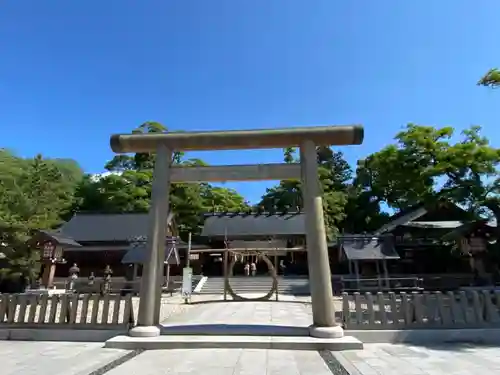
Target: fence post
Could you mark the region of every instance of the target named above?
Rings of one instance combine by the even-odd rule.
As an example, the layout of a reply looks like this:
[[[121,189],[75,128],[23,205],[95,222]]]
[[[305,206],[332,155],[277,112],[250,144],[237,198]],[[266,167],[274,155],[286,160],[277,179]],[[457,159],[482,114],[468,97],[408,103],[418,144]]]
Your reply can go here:
[[[486,316],[485,317],[487,322],[490,323],[498,323],[500,319],[499,318],[499,314],[495,305],[494,306],[494,301],[491,300],[496,296],[494,294],[487,290],[482,291],[483,295]]]
[[[415,322],[418,324],[422,324],[424,322],[423,319],[424,318],[423,313],[423,306],[422,299],[423,295],[417,292],[413,292],[415,293],[412,293],[412,299],[414,315],[413,320]]]
[[[472,292],[471,290],[472,301],[473,315],[477,323],[481,324],[484,323],[484,319],[485,303],[481,304],[480,297],[477,291],[473,290]]]
[[[464,318],[466,324],[471,324],[475,322],[475,320],[474,311],[471,312],[469,308],[469,303],[467,294],[464,290],[459,292],[460,298],[460,305]]]
[[[370,292],[366,292],[365,295],[367,302],[368,317],[368,321],[369,325],[374,326],[375,324],[375,314],[374,305],[373,296]]]
[[[444,298],[442,293],[438,291],[435,293],[437,308],[441,325],[450,325],[451,323],[451,314],[449,314],[449,310],[446,309],[444,303]]]
[[[5,321],[3,320],[8,320],[8,313],[9,297],[11,297],[7,294],[3,294],[5,295],[0,295],[0,323],[2,323]]]
[[[392,319],[391,320],[393,325],[398,326],[400,325],[400,320],[398,314],[397,301],[397,297],[395,293],[393,292],[389,292],[389,298],[390,302]]]
[[[378,292],[377,295],[377,301],[379,309],[380,319],[381,325],[386,326],[388,323],[385,305],[385,300],[384,293],[380,292]]]
[[[38,316],[37,323],[42,323],[42,324],[46,322],[46,314],[49,300],[49,296],[47,292],[46,294],[43,294],[40,299],[40,308]]]
[[[354,295],[355,310],[356,324],[357,325],[361,326],[364,322],[363,321],[363,311],[361,303],[361,296],[359,292],[355,292]]]
[[[7,322],[10,323],[14,323],[16,311],[17,309],[17,304],[18,296],[14,294],[12,294],[8,300],[7,315]]]
[[[451,315],[452,313],[452,319],[454,324],[461,324],[465,322],[464,318],[462,314],[458,304],[456,300],[456,296],[454,292],[450,291],[447,294],[450,305]]]
[[[412,311],[412,307],[409,300],[409,296],[405,292],[401,292],[403,293],[400,293],[401,299],[401,307],[403,314],[403,320],[405,325],[409,325],[412,324],[413,320]]]

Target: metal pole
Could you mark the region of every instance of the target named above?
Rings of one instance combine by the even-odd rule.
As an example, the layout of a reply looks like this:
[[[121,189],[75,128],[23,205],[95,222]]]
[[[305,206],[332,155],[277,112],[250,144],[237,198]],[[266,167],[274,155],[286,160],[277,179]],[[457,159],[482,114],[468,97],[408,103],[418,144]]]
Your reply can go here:
[[[359,267],[358,260],[354,260],[355,277],[356,281],[356,286],[359,293],[361,290],[360,282]]]
[[[386,261],[384,258],[383,263],[383,267],[384,275],[386,286],[390,291],[391,288],[390,283],[388,270]]]
[[[227,248],[224,252],[223,260],[224,264],[223,263],[224,282],[224,301],[228,300],[227,299],[227,292],[228,274],[228,252]]]
[[[322,193],[319,185],[317,155],[315,142],[307,140],[302,143],[300,150],[301,164],[303,173],[302,190],[306,220],[306,232],[307,254],[313,317],[313,324],[309,329],[311,337],[336,338],[344,336],[342,328],[336,324],[331,273],[330,268],[323,210]]]
[[[138,265],[139,264],[135,263],[133,265],[133,272],[132,281],[136,281],[138,274]]]
[[[380,266],[378,260],[375,260],[376,267],[377,279],[377,280],[379,291],[382,291],[382,283],[380,271]]]
[[[224,285],[224,301],[228,300],[227,299],[227,284],[229,283],[228,266],[228,257],[229,255],[228,250],[229,246],[227,236],[227,227],[225,227],[224,234],[224,243],[225,249],[223,257],[223,265]]]
[[[276,296],[275,298],[277,302],[279,299],[279,287],[278,270],[278,266],[279,268],[278,262],[277,249],[275,249],[274,259],[275,275],[276,273],[277,284]]]
[[[166,288],[169,289],[170,270],[170,264],[168,261],[167,265],[165,281]]]
[[[192,242],[192,234],[193,233],[189,232],[188,237],[187,255],[186,262],[186,267],[190,267],[190,257]]]
[[[186,257],[186,268],[189,268],[190,266],[190,254],[191,250],[192,236],[191,232],[189,232],[188,237],[188,243]],[[187,296],[184,301],[186,305],[189,301],[189,299]]]
[[[132,328],[129,332],[130,336],[143,337],[149,337],[158,336],[160,332],[159,328],[155,325],[157,304],[158,293],[159,269],[163,266],[163,262],[165,258],[165,244],[167,228],[167,222],[169,207],[169,192],[170,188],[169,175],[169,169],[171,161],[172,153],[166,146],[160,144],[157,149],[156,154],[156,159],[153,176],[151,200],[151,206],[149,212],[149,228],[147,240],[146,254],[141,281],[140,298],[138,317],[138,323],[136,327]]]

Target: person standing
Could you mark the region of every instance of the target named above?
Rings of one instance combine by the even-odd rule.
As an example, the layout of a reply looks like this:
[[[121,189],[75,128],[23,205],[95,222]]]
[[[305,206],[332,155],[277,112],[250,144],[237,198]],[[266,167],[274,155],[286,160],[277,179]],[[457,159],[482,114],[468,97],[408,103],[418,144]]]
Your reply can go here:
[[[247,262],[244,267],[244,270],[245,276],[249,276],[250,274],[250,266],[248,262]]]
[[[250,264],[250,268],[252,276],[256,276],[256,266],[255,262],[252,261],[251,266]]]

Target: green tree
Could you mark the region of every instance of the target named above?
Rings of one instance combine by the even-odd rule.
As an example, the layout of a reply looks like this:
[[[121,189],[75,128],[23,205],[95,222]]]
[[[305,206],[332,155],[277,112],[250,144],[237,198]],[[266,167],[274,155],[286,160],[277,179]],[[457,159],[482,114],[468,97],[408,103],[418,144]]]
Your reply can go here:
[[[323,195],[323,203],[325,224],[328,238],[333,239],[338,231],[339,227],[345,218],[345,213],[344,209],[347,201],[349,182],[351,178],[351,169],[348,163],[345,161],[341,152],[335,152],[329,147],[318,147],[317,150],[320,182]],[[303,209],[303,204],[301,188],[301,182],[298,180],[286,180],[280,182],[277,186],[267,189],[258,205],[268,211],[277,211],[282,212],[299,210]],[[284,149],[284,161],[287,163],[295,163],[299,162],[296,156],[296,151],[293,147]]]
[[[154,154],[146,153],[137,153],[133,155],[117,155],[104,167],[111,173],[99,176],[86,176],[78,188],[76,206],[77,210],[108,212],[147,212],[150,205],[153,170],[155,159]],[[170,205],[176,216],[176,221],[179,227],[181,236],[185,237],[190,232],[197,234],[200,230],[203,218],[201,214],[216,209],[220,211],[235,211],[246,210],[248,205],[236,191],[203,183],[172,183],[170,193]],[[178,152],[173,155],[173,163],[186,167],[207,165],[201,159],[185,159],[183,153]],[[150,133],[167,131],[164,126],[155,122],[146,122],[133,131],[137,133]]]
[[[149,170],[153,168],[155,159],[154,153],[137,153],[132,156],[128,155],[117,155],[105,165],[105,169],[112,172],[122,172],[126,170]],[[132,133],[137,134],[159,133],[168,132],[167,127],[157,122],[149,121],[142,124],[133,130]],[[180,164],[185,153],[182,152],[174,152],[173,157],[173,164]]]
[[[472,126],[461,133],[461,140],[453,141],[454,131],[452,127],[439,128],[410,124],[395,136],[396,143],[369,156],[359,167],[357,175],[361,187],[372,195],[370,199],[385,203],[397,210],[405,209],[417,203],[434,200],[438,197],[444,197],[464,206],[476,217],[488,213],[493,214],[500,223],[498,166],[500,162],[500,150],[491,146],[486,138],[480,135],[480,126]]]
[[[341,228],[344,233],[356,234],[363,233],[371,233],[390,221],[390,216],[388,213],[381,210],[380,201],[375,198],[370,191],[363,190],[357,183],[356,178],[349,189],[347,203],[345,207],[345,218],[341,225]]]
[[[500,69],[496,68],[493,68],[488,71],[477,83],[478,85],[483,86],[491,87],[495,88],[500,87]]]
[[[71,206],[76,184],[79,182],[79,173],[80,169],[74,161],[44,159],[40,154],[32,159],[23,159],[5,151],[1,151],[0,157],[0,236],[1,252],[5,254],[8,262],[8,267],[1,269],[2,277],[16,277],[21,276],[31,280],[38,271],[39,254],[26,243],[36,230],[53,228],[58,225]]]
[[[396,144],[389,145],[359,162],[355,180],[363,190],[371,193],[373,201],[384,202],[392,208],[398,210],[402,210],[412,206],[434,195],[435,177],[440,174],[433,168],[435,155],[442,155],[447,146],[442,140],[449,138],[453,132],[453,128],[444,128],[437,130],[431,127],[423,127],[411,124],[404,130],[395,136]]]

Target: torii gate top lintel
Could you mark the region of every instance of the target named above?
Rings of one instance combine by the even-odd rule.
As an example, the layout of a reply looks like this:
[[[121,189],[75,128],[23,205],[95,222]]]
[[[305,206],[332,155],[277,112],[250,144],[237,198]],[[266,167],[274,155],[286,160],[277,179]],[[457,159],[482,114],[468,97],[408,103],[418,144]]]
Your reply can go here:
[[[145,134],[115,134],[111,136],[110,143],[111,149],[116,153],[141,152],[154,152],[160,144],[164,144],[171,150],[199,151],[216,150],[261,149],[275,148],[298,147],[306,140],[311,140],[316,145],[361,145],[364,137],[364,128],[360,125],[348,125],[346,126],[330,126],[296,127],[268,129],[217,131],[182,132],[151,133]]]

